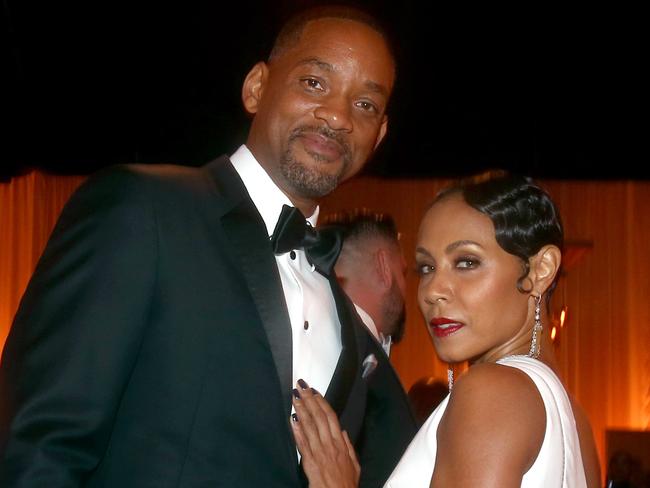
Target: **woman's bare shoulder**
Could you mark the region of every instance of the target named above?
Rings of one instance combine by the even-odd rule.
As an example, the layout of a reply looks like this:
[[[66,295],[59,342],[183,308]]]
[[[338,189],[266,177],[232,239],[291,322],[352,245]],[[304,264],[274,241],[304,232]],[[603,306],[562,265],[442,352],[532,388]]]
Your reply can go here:
[[[544,438],[546,419],[544,403],[533,381],[525,373],[515,368],[492,363],[472,366],[454,385],[447,408],[438,429],[438,446],[444,446],[436,460],[436,470],[441,470],[451,476],[470,477],[475,486],[518,486],[524,473],[528,470],[536,458]],[[460,465],[465,473],[450,473],[448,469],[457,470]]]

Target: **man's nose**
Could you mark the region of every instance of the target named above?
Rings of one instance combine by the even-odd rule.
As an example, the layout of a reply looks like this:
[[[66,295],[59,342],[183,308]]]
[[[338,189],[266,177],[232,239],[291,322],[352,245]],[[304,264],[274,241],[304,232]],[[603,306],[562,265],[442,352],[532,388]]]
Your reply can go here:
[[[352,123],[350,113],[350,108],[347,101],[330,98],[316,108],[313,115],[318,119],[322,120],[327,124],[329,128],[333,130],[350,132],[352,129]]]

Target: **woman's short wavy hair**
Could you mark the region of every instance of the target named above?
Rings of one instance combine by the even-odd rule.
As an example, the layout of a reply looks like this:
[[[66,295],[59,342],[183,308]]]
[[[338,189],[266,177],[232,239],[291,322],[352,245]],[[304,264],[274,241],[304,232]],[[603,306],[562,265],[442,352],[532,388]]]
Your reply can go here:
[[[564,233],[560,214],[549,194],[529,177],[515,174],[502,170],[493,170],[462,180],[457,184],[442,190],[433,201],[432,205],[453,194],[460,194],[467,204],[490,218],[494,226],[496,239],[501,248],[507,252],[520,258],[523,266],[523,272],[517,283],[518,289],[523,292],[532,291],[523,286],[530,269],[529,261],[544,245],[556,245],[561,251],[563,247]],[[560,275],[559,271],[548,290],[547,301],[555,288]]]

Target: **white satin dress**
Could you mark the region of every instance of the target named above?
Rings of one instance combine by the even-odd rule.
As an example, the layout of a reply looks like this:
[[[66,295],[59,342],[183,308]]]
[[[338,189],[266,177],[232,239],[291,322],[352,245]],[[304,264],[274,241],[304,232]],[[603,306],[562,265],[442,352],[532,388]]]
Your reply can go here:
[[[527,374],[538,388],[546,409],[546,428],[544,440],[537,458],[522,480],[521,488],[586,488],[586,483],[577,430],[569,398],[560,380],[550,368],[540,361],[524,356],[510,356],[496,362],[500,364],[519,369]],[[449,400],[449,394],[428,418],[410,444],[397,466],[383,488],[429,488],[436,457],[437,445],[436,432]]]

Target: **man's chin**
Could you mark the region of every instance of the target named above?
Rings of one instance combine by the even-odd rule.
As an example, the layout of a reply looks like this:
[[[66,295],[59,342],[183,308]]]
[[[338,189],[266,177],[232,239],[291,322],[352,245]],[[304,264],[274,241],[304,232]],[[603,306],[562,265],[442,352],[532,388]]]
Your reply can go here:
[[[328,181],[319,180],[318,182],[302,182],[290,181],[290,183],[294,189],[301,197],[316,200],[328,195],[336,189],[338,185],[338,180]]]
[[[328,171],[323,171],[329,163],[310,162],[298,161],[293,159],[283,161],[281,168],[282,174],[290,185],[303,197],[312,198],[320,198],[325,196],[332,192],[338,186],[340,179],[340,172],[331,173]]]
[[[344,172],[347,165],[344,156],[334,157],[326,157],[318,153],[308,152],[304,152],[304,154],[293,159],[307,171],[319,173],[326,177],[331,176],[338,178]]]

